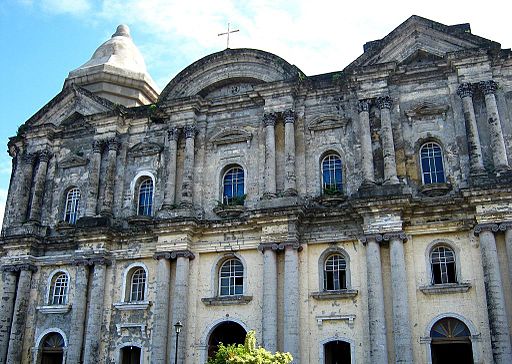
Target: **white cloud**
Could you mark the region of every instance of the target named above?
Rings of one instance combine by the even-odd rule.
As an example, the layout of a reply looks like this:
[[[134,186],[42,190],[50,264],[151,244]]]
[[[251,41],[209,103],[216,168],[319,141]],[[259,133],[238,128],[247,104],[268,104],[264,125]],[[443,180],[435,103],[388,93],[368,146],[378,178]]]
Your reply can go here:
[[[50,13],[60,14],[83,15],[90,11],[92,7],[89,0],[41,0],[41,7],[46,11]]]

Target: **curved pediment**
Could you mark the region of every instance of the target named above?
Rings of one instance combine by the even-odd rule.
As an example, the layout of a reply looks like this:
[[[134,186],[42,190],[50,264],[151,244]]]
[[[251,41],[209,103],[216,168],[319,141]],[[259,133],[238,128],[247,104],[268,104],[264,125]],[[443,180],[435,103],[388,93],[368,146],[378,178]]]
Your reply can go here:
[[[228,130],[224,130],[217,133],[210,138],[210,143],[216,147],[220,145],[224,145],[238,143],[250,143],[252,138],[252,134],[248,132],[243,130],[230,129]]]
[[[308,129],[313,132],[317,131],[333,129],[338,128],[344,128],[348,124],[349,120],[338,116],[332,115],[324,115],[313,118],[307,125]]]
[[[261,83],[272,82],[297,78],[301,71],[281,58],[273,54],[259,50],[245,49],[229,49],[209,55],[197,61],[183,70],[165,87],[160,96],[159,101],[163,101],[198,95],[205,96],[222,87],[232,85],[249,89],[253,85]]]
[[[162,151],[163,147],[159,144],[152,142],[148,142],[144,141],[137,144],[130,148],[128,152],[129,156],[134,157],[141,157],[154,155],[159,153]]]
[[[411,109],[405,111],[405,115],[407,116],[410,123],[416,120],[428,119],[429,120],[439,118],[446,119],[446,114],[449,108],[449,106],[445,104],[435,104],[428,102],[424,102]]]

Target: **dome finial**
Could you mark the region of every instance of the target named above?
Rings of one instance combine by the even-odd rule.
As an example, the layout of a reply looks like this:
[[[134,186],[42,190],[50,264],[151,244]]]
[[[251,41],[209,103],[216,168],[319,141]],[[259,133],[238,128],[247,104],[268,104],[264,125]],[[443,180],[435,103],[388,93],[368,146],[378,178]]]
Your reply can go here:
[[[130,30],[128,26],[123,24],[122,24],[117,27],[116,31],[112,36],[112,38],[118,36],[131,37],[130,34]]]

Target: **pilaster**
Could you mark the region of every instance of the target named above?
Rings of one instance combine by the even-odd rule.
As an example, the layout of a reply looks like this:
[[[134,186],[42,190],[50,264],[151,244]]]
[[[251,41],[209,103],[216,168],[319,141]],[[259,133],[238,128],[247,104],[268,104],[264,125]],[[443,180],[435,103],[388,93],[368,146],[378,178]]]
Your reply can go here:
[[[16,283],[17,279],[15,269],[11,266],[4,266],[1,268],[2,272],[2,289],[0,299],[0,362],[5,364],[9,343],[9,339],[14,310],[16,291]]]
[[[29,218],[30,221],[40,222],[41,216],[42,201],[44,192],[44,189],[48,166],[48,162],[51,157],[50,151],[46,150],[37,153],[38,158],[39,162],[36,172],[34,180],[34,185],[32,193],[32,200]]]
[[[175,203],[176,179],[177,157],[177,145],[179,137],[179,129],[175,128],[168,129],[168,148],[167,155],[166,176],[164,197],[163,208],[166,209],[170,209]]]
[[[106,141],[106,145],[108,150],[107,159],[107,166],[105,178],[105,185],[101,211],[101,215],[112,215],[112,210],[113,206],[116,164],[117,155],[119,147],[119,143],[117,138],[113,138]]]
[[[182,207],[187,208],[191,208],[193,204],[193,185],[194,179],[195,141],[195,137],[197,133],[197,129],[195,125],[188,125],[184,128],[185,140],[185,152],[184,161],[183,178],[181,192],[181,203]]]
[[[384,184],[398,184],[399,182],[397,175],[396,162],[394,144],[390,110],[392,105],[392,101],[390,97],[386,96],[377,98],[377,104],[381,112],[381,132],[384,166]]]
[[[263,292],[262,315],[262,335],[263,347],[272,352],[277,351],[277,325],[278,319],[277,308],[278,304],[277,297],[277,258],[278,244],[260,244],[258,248],[263,254]]]
[[[367,99],[363,100],[358,100],[358,107],[360,126],[361,154],[362,162],[363,185],[369,185],[374,184],[374,168],[371,135],[369,117],[370,104],[370,100]]]
[[[85,216],[90,217],[95,216],[97,212],[98,197],[99,183],[99,176],[101,160],[101,156],[103,147],[103,142],[96,140],[93,144],[92,148],[93,152],[90,163],[89,178],[89,182],[88,189],[86,197],[86,205]]]
[[[284,325],[284,351],[291,353],[296,363],[300,363],[300,338],[299,312],[300,308],[299,291],[299,260],[298,253],[301,248],[299,243],[285,243],[284,247],[284,316],[283,321]]]
[[[284,185],[286,195],[297,195],[296,182],[295,159],[295,129],[294,125],[296,118],[296,113],[292,110],[286,110],[283,114],[284,123],[285,127],[285,187]]]
[[[266,197],[272,197],[276,195],[277,188],[276,185],[276,161],[275,138],[275,123],[278,116],[274,113],[265,113],[263,119],[265,131],[265,191],[264,193]]]

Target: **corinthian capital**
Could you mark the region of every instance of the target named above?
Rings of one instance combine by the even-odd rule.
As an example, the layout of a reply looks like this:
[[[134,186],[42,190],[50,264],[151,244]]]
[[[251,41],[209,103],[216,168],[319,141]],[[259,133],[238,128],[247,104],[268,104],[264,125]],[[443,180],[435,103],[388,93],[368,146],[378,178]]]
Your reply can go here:
[[[179,137],[180,133],[178,128],[174,127],[168,130],[168,140],[171,141],[177,141]]]
[[[370,108],[370,100],[366,99],[362,99],[364,100],[358,100],[358,111],[359,113],[364,112],[368,112]]]
[[[197,129],[195,125],[186,125],[184,129],[185,139],[194,138],[197,133]]]
[[[480,90],[485,94],[483,95],[493,94],[496,92],[498,85],[495,81],[491,80],[486,80],[488,81],[482,81],[478,83]]]
[[[296,118],[296,113],[292,110],[291,109],[284,111],[283,114],[284,123],[294,123]]]
[[[468,97],[472,97],[473,95],[474,86],[470,83],[461,83],[457,88],[457,93],[460,98]]]
[[[45,149],[39,152],[38,153],[38,157],[40,162],[48,162],[51,157],[51,155],[50,151]]]
[[[389,96],[385,96],[383,97],[378,97],[377,100],[377,105],[381,110],[384,109],[391,109],[392,105],[392,101],[390,97]]]
[[[277,115],[274,113],[265,113],[263,117],[263,122],[265,127],[270,126],[274,126],[277,118]]]
[[[106,144],[109,151],[115,151],[117,152],[119,148],[120,144],[117,138],[111,138],[106,141]]]
[[[104,142],[100,140],[95,140],[94,142],[93,140],[92,148],[94,153],[101,153],[104,145]]]

